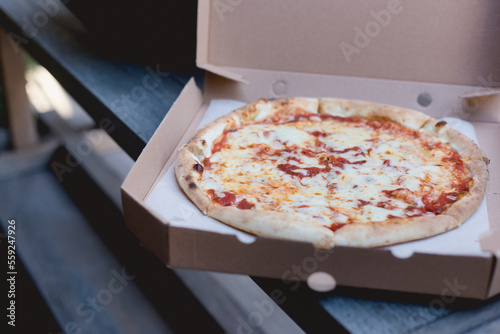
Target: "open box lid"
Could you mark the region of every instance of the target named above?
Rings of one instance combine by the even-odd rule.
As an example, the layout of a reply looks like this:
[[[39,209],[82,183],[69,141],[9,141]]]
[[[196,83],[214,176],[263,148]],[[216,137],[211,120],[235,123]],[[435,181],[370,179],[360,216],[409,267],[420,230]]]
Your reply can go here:
[[[467,0],[424,1],[386,0],[362,1],[300,0],[296,1],[236,0],[199,1],[197,59],[198,66],[218,75],[241,82],[230,83],[208,75],[204,95],[252,101],[262,97],[296,96],[301,95],[331,96],[392,104],[428,112],[438,117],[448,114],[462,112],[456,110],[460,95],[494,95],[489,87],[500,86],[500,3],[495,0],[475,2]],[[474,110],[473,120],[500,122],[500,118],[497,113]],[[305,87],[297,83],[300,78],[315,78],[316,83]]]
[[[316,0],[275,1],[257,0],[250,1],[234,0],[207,0],[199,2],[197,62],[200,67],[226,75],[231,72],[237,77],[242,74],[241,68],[261,70],[325,74],[331,75],[474,86],[484,85],[477,78],[500,77],[500,44],[498,38],[500,31],[500,4],[496,1],[445,0],[438,3],[432,0],[413,1],[401,0],[346,1]]]

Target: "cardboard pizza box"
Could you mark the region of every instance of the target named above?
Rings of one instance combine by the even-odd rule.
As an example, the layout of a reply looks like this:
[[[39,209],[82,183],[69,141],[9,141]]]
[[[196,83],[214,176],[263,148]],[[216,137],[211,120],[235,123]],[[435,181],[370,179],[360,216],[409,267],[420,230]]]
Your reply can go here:
[[[500,44],[497,39],[500,32],[500,4],[494,0],[473,3],[467,0],[445,0],[437,4],[431,0],[415,2],[402,0],[346,1],[317,0],[275,1],[204,0],[199,2],[197,61],[199,66],[207,71],[203,92],[190,80],[144,150],[122,186],[123,208],[127,225],[138,237],[143,245],[171,267],[236,273],[290,280],[305,280],[324,277],[326,285],[332,278],[340,285],[481,299],[486,299],[500,293],[500,194],[500,66]],[[336,247],[330,251],[317,250],[307,243],[256,237],[249,241],[235,234],[209,231],[169,219],[148,203],[148,199],[174,162],[178,147],[189,139],[199,126],[211,102],[223,99],[251,102],[261,97],[275,98],[284,96],[332,97],[365,100],[415,109],[438,118],[445,117],[461,118],[471,124],[479,146],[491,160],[489,167],[491,178],[486,196],[485,213],[478,221],[487,227],[475,240],[480,248],[479,255],[442,252],[438,246],[427,252],[397,252],[390,248],[365,249],[349,247]],[[460,246],[460,239],[448,239],[442,244]],[[164,201],[175,203],[177,199],[171,196]]]

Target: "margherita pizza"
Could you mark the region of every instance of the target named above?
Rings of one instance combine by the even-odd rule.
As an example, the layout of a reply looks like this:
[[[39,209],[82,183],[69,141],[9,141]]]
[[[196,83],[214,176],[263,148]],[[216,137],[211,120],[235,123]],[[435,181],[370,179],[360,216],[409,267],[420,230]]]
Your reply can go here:
[[[286,98],[267,101],[263,99],[233,111],[202,128],[189,142],[180,149],[175,168],[177,180],[184,192],[203,213],[233,227],[261,236],[308,242],[319,248],[329,248],[335,245],[369,247],[388,245],[429,237],[459,226],[478,208],[484,198],[489,177],[487,166],[488,160],[474,142],[446,124],[419,112],[396,107],[365,102],[333,99]]]

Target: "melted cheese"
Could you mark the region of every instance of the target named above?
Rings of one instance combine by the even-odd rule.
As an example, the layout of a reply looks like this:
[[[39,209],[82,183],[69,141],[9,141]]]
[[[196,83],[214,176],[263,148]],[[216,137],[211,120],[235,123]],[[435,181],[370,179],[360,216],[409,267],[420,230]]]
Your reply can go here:
[[[464,179],[467,175],[457,175],[452,163],[443,163],[443,157],[449,156],[451,149],[439,140],[421,132],[417,138],[369,126],[362,122],[344,122],[332,119],[321,120],[318,115],[283,124],[251,124],[227,133],[223,148],[210,155],[210,163],[203,172],[201,183],[203,189],[229,192],[237,195],[237,201],[245,199],[258,209],[292,213],[312,220],[327,227],[334,223],[365,223],[371,221],[382,221],[392,217],[434,214],[425,210],[424,198],[428,201],[437,200],[442,192],[453,192],[457,177]],[[429,146],[442,148],[429,150]]]

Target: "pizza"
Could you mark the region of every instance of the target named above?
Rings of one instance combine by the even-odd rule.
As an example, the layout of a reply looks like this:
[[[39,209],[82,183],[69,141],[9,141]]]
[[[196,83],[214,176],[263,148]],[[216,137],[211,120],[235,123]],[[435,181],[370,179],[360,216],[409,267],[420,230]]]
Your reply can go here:
[[[477,209],[485,196],[489,175],[487,166],[489,161],[474,142],[448,125],[417,111],[391,106],[366,102],[326,98],[283,98],[272,100],[262,99],[235,110],[200,129],[190,141],[179,149],[175,167],[176,178],[183,191],[203,213],[230,226],[256,235],[311,243],[318,248],[330,248],[335,246],[374,247],[395,244],[433,236],[457,227]]]

